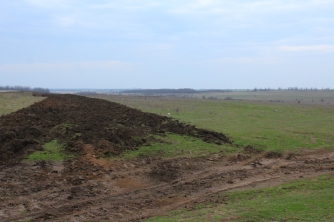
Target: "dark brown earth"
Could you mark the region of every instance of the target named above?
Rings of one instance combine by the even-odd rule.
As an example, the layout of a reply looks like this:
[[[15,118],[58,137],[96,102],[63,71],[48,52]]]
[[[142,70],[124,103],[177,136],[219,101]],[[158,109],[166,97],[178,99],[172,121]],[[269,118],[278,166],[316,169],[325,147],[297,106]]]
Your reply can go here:
[[[32,221],[142,221],[149,217],[162,215],[174,209],[191,209],[201,203],[215,203],[227,207],[223,193],[229,190],[246,189],[253,187],[268,187],[299,178],[306,178],[334,172],[334,151],[306,151],[281,155],[273,152],[261,152],[249,146],[244,148],[240,153],[227,156],[216,154],[203,158],[188,158],[184,157],[167,159],[156,157],[142,157],[132,160],[109,160],[99,158],[97,154],[111,148],[116,154],[128,149],[134,149],[141,144],[151,142],[150,134],[169,132],[191,135],[216,143],[229,141],[224,135],[203,130],[177,122],[168,118],[146,113],[113,103],[73,96],[53,96],[28,108],[1,118],[1,152],[5,151],[0,167],[0,221],[22,221],[28,219]],[[43,161],[33,162],[20,161],[28,150],[38,148],[34,140],[46,141],[59,137],[68,143],[68,152],[76,152],[80,154],[75,158],[60,162],[47,162]],[[65,122],[76,125],[64,129],[56,126]],[[73,135],[79,132],[83,134],[73,141]],[[116,135],[111,134],[105,127],[111,127]],[[143,140],[131,140],[133,134]],[[93,104],[104,104],[96,108]],[[15,144],[20,144],[14,152]],[[11,129],[10,133],[2,128]],[[134,132],[139,129],[143,132]]]
[[[0,164],[12,163],[21,159],[26,154],[33,151],[42,149],[40,145],[50,141],[56,138],[61,140],[67,144],[67,151],[72,152],[81,152],[82,148],[82,144],[91,144],[101,153],[109,152],[115,155],[120,154],[126,150],[132,150],[136,149],[141,145],[154,141],[153,134],[163,134],[166,132],[196,137],[210,143],[222,144],[223,143],[231,143],[228,137],[223,134],[198,128],[192,125],[185,124],[170,118],[150,113],[145,113],[139,110],[130,108],[120,104],[98,99],[94,99],[81,96],[71,95],[50,95],[47,99],[11,114],[0,117]]]

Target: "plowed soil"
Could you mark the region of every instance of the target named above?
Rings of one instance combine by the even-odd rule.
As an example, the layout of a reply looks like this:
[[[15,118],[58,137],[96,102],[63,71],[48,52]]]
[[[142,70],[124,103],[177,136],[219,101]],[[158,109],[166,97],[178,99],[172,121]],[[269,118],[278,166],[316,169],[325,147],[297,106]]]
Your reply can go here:
[[[100,152],[111,150],[116,155],[128,149],[136,149],[139,145],[153,141],[151,135],[167,132],[178,133],[197,137],[210,142],[219,143],[230,142],[226,136],[177,122],[166,117],[145,113],[117,104],[81,97],[65,95],[66,96],[51,96],[47,99],[28,108],[6,116],[0,119],[1,144],[0,185],[0,221],[22,221],[26,219],[33,221],[140,221],[153,216],[162,215],[174,209],[190,209],[200,203],[222,203],[226,201],[218,194],[229,190],[271,186],[302,177],[312,177],[334,171],[334,153],[329,151],[307,151],[298,154],[280,155],[270,152],[261,152],[251,147],[244,148],[240,153],[229,156],[216,154],[205,158],[176,158],[168,159],[144,157],[133,160],[108,160],[97,157]],[[28,153],[38,148],[40,141],[49,141],[55,138],[59,138],[66,142],[68,152],[77,152],[77,157],[61,162],[47,162],[43,161],[33,162],[19,161]],[[60,127],[64,122],[68,123]],[[79,138],[74,136],[80,134]]]

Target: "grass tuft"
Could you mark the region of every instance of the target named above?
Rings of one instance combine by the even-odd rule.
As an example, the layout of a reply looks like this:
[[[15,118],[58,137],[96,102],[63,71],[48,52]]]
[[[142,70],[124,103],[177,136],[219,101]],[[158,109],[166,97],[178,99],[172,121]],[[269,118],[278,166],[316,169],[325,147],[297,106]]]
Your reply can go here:
[[[47,160],[48,161],[61,161],[69,158],[73,156],[71,155],[69,155],[64,152],[64,147],[56,140],[51,141],[51,142],[44,144],[43,149],[44,147],[44,151],[37,151],[33,153],[28,156],[28,160],[31,161]]]

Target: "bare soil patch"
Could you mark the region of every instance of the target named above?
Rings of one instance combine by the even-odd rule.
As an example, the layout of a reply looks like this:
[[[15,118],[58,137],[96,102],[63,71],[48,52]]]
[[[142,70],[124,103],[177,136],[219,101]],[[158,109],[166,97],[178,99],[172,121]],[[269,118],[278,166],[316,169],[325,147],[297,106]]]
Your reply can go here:
[[[163,215],[171,210],[180,209],[191,209],[199,203],[223,203],[227,200],[218,195],[225,191],[258,187],[268,187],[300,178],[306,178],[334,172],[334,152],[310,153],[300,154],[294,158],[268,158],[262,153],[250,155],[246,160],[232,161],[227,157],[214,155],[210,158],[178,158],[167,160],[160,159],[125,161],[111,161],[107,164],[100,164],[93,159],[73,159],[62,163],[42,162],[33,163],[23,162],[10,166],[2,167],[0,174],[0,221],[7,221],[22,220],[26,218],[31,218],[35,221],[140,221],[153,216]]]

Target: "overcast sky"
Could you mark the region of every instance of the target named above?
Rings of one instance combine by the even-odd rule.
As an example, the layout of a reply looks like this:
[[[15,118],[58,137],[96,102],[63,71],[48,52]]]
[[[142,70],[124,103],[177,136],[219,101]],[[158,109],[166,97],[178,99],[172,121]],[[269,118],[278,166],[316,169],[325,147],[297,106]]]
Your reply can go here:
[[[193,88],[197,89],[210,88],[221,89],[265,87],[273,88],[294,86],[303,87],[327,87],[334,88],[334,0],[201,0],[97,0],[93,1],[83,0],[0,0],[0,85],[19,85],[35,87],[62,88]]]

